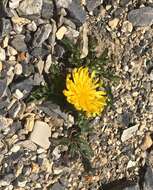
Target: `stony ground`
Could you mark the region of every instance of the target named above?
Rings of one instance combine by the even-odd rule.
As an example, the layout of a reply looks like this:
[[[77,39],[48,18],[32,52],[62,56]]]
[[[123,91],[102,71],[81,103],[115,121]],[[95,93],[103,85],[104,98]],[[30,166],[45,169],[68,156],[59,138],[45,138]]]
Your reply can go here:
[[[94,190],[102,189],[103,190],[140,190],[140,188],[147,190],[153,189],[153,154],[152,149],[153,127],[153,47],[153,31],[152,27],[153,21],[153,4],[152,0],[96,0],[88,0],[84,1],[74,0],[1,0],[0,3],[0,148],[1,152],[0,157],[0,189],[5,190]],[[60,61],[66,51],[61,42],[65,36],[75,42],[79,40],[83,41],[82,56],[87,56],[88,50],[87,45],[88,37],[92,37],[96,38],[97,42],[95,50],[97,56],[102,54],[107,48],[108,52],[108,59],[107,68],[117,76],[118,80],[116,83],[110,82],[113,98],[113,106],[108,106],[105,112],[101,118],[96,118],[91,124],[94,130],[87,138],[94,152],[94,156],[90,159],[92,170],[88,171],[84,167],[81,159],[77,159],[69,160],[66,154],[68,147],[61,145],[54,146],[52,140],[62,136],[66,137],[65,128],[69,128],[73,127],[74,121],[74,116],[62,111],[58,104],[54,104],[50,101],[42,100],[36,102],[28,100],[35,88],[45,84],[50,73],[50,68],[54,65],[64,64]]]

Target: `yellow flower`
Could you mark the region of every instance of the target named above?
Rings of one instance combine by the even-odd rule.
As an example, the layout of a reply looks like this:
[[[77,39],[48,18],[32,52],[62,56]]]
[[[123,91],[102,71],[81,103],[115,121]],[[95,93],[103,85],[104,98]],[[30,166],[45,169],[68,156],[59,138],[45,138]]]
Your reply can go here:
[[[67,89],[63,91],[64,95],[67,97],[67,101],[75,106],[76,109],[85,112],[88,117],[92,116],[101,115],[99,114],[103,111],[105,104],[106,106],[106,92],[100,90],[96,90],[100,87],[100,82],[99,84],[98,79],[95,79],[95,71],[94,71],[90,74],[88,69],[86,66],[85,68],[81,67],[80,68],[76,69],[78,68],[73,69],[72,74],[68,74],[66,80],[66,87]]]

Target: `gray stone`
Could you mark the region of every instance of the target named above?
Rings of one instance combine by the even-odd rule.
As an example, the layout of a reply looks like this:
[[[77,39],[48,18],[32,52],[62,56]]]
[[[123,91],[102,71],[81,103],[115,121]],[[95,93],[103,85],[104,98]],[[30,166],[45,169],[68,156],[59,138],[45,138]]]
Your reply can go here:
[[[86,12],[85,12],[80,4],[80,1],[79,0],[76,0],[72,1],[72,2],[67,9],[70,15],[70,16],[74,22],[75,24],[79,26],[85,22],[86,18]]]
[[[27,78],[29,79],[26,79],[17,83],[11,85],[11,91],[16,91],[14,90],[19,89],[24,95],[25,98],[26,96],[27,95],[31,92],[32,88],[36,85],[33,79],[31,78]]]
[[[0,38],[6,36],[7,34],[8,36],[10,32],[12,28],[12,26],[10,20],[11,19],[1,18],[0,19]]]
[[[27,47],[24,40],[25,36],[23,35],[16,35],[11,42],[11,44],[17,51],[22,52],[23,52],[27,51]]]
[[[34,65],[26,63],[27,62],[23,62],[22,65],[23,74],[25,77],[29,76],[34,73]]]
[[[144,183],[143,190],[152,190],[153,188],[153,169],[151,167],[147,167],[147,168],[144,179]]]
[[[36,47],[40,47],[45,40],[47,40],[52,30],[52,26],[49,24],[45,24],[47,25],[41,25],[35,33],[34,35],[33,46]]]
[[[87,0],[86,2],[86,6],[89,12],[92,11],[101,4],[102,4],[102,1],[100,0],[95,0],[97,1],[93,0]]]
[[[0,80],[0,98],[3,97],[4,93],[5,94],[7,87],[7,81],[5,80]]]
[[[0,187],[5,186],[11,185],[9,184],[15,179],[15,175],[11,174],[9,174],[5,176],[4,177],[1,181],[0,179]]]
[[[54,8],[53,1],[47,0],[43,0],[42,12],[41,13],[42,18],[47,19],[51,19],[53,16],[53,12]]]
[[[141,26],[139,27],[149,26],[153,24],[153,8],[149,7],[141,7],[143,8],[133,10],[129,12],[128,16],[128,20],[134,25],[132,26]]]
[[[45,149],[48,149],[50,145],[49,137],[51,136],[51,129],[47,123],[40,121],[36,121],[34,127],[34,128],[31,134],[30,139],[32,141],[38,145]]]
[[[0,3],[0,17],[6,17],[4,18],[8,17],[12,17],[13,15],[11,11],[10,10],[7,5],[8,5],[8,0],[1,0]]]
[[[128,5],[131,0],[120,0],[120,6],[124,6],[123,7]]]
[[[35,15],[39,15],[41,14],[42,4],[42,0],[23,0],[20,4],[17,10],[20,16],[26,16]]]
[[[50,190],[65,190],[65,187],[63,186],[58,182],[56,183],[54,183],[52,187],[51,186]]]
[[[35,48],[31,51],[31,55],[34,57],[39,58],[41,57],[42,59],[47,56],[50,52],[49,50],[41,47],[37,47]]]
[[[135,185],[131,186],[130,186],[123,189],[124,190],[140,190],[140,188],[138,184]],[[149,189],[148,188],[148,190],[149,190]]]

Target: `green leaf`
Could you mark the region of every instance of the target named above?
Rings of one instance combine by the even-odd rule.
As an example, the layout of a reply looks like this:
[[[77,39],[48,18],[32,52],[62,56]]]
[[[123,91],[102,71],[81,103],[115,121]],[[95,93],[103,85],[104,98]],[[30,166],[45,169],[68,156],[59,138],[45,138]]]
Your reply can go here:
[[[94,154],[91,148],[86,140],[80,137],[79,136],[78,142],[79,150],[82,156],[87,158],[90,159]]]

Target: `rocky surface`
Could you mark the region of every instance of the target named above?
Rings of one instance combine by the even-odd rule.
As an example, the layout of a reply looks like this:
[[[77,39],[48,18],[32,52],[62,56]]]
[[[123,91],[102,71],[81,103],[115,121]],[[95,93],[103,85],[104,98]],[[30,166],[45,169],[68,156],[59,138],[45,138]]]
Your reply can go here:
[[[90,0],[83,1],[75,0],[1,0],[0,5],[0,152],[0,189],[5,190],[33,190],[37,189],[60,190],[99,190],[97,189],[106,190],[149,190],[153,189],[153,157],[152,149],[153,127],[153,47],[153,31],[152,27],[153,21],[153,4],[151,1],[143,0],[94,1]],[[114,73],[119,80],[116,83],[110,82],[113,98],[113,107],[108,107],[104,116],[100,119],[95,118],[95,123],[92,125],[93,131],[88,137],[89,143],[94,151],[94,155],[91,159],[90,167],[84,168],[81,157],[71,160],[67,154],[68,149],[67,145],[56,145],[56,140],[60,137],[67,137],[67,128],[73,133],[74,115],[67,112],[63,112],[58,104],[46,101],[43,98],[39,101],[29,101],[33,90],[43,86],[51,79],[50,70],[53,65],[59,65],[62,67],[64,63],[62,58],[67,50],[61,41],[66,37],[74,42],[79,41],[83,42],[83,56],[88,54],[87,47],[87,42],[90,35],[98,41],[95,49],[97,57],[107,49],[108,53],[108,58],[107,69]],[[60,85],[57,82],[56,86],[62,85],[62,79]],[[50,85],[53,83],[53,78]]]

